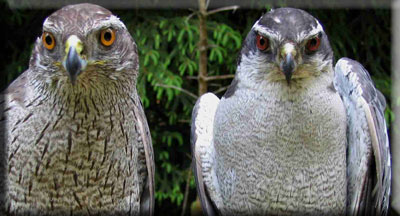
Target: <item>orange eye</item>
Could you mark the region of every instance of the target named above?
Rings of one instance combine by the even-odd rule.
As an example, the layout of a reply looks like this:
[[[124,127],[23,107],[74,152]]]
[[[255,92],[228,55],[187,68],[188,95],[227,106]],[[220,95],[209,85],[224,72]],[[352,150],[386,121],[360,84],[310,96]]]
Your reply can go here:
[[[256,44],[258,48],[260,51],[264,51],[268,49],[269,45],[269,40],[267,38],[260,35],[257,35],[256,40]]]
[[[43,32],[42,37],[42,41],[46,49],[50,50],[54,49],[55,45],[55,39],[52,33],[47,32]]]
[[[107,46],[107,47],[112,45],[114,43],[115,39],[115,30],[114,30],[110,28],[102,30],[100,36],[100,40],[102,44],[102,45]]]

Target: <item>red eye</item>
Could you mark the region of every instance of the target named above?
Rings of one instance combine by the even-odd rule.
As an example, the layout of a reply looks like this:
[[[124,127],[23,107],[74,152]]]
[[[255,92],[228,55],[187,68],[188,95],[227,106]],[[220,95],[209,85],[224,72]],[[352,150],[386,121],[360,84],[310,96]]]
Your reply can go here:
[[[269,45],[269,40],[267,38],[260,35],[257,35],[256,41],[257,39],[256,43],[259,50],[264,51],[268,49]]]
[[[307,42],[306,47],[306,48],[308,52],[313,52],[317,50],[319,48],[320,44],[320,39],[319,37],[315,37],[311,39]]]

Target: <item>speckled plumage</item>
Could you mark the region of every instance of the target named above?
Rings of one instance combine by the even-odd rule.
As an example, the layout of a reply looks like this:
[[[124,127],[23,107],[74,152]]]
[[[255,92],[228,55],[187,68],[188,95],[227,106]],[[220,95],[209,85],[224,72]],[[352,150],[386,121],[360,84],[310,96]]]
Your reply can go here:
[[[154,205],[154,164],[151,139],[145,115],[136,88],[136,82],[139,66],[136,45],[123,23],[109,11],[96,5],[88,4],[65,6],[46,19],[42,30],[53,33],[56,43],[54,50],[46,50],[40,38],[36,41],[28,69],[4,91],[4,109],[2,113],[2,123],[6,152],[2,154],[2,185],[8,185],[4,188],[6,197],[5,211],[11,215],[31,213],[31,215],[89,215],[94,214],[115,215],[120,214],[127,215],[152,214]],[[76,82],[72,83],[62,63],[65,57],[65,42],[70,35],[76,35],[83,43],[84,48],[82,54],[83,58],[88,61],[86,68],[78,76]],[[102,46],[99,41],[99,31],[109,27],[116,31],[116,41],[109,47]]]
[[[273,85],[268,88],[243,90],[239,87],[232,97],[222,99],[216,113],[214,124],[214,142],[218,163],[215,171],[220,184],[228,185],[232,188],[223,187],[220,191],[221,197],[221,210],[224,215],[243,214],[247,212],[262,214],[268,209],[269,213],[280,214],[284,212],[295,213],[313,213],[330,212],[343,213],[345,206],[346,189],[345,154],[346,116],[339,95],[326,87],[330,79],[310,81],[300,92],[279,84]],[[243,197],[249,197],[249,202],[242,202]],[[310,99],[309,94],[315,95]],[[253,130],[244,130],[251,127]],[[231,175],[222,175],[229,172]],[[288,94],[292,97],[290,101]]]
[[[204,212],[208,215],[353,215],[369,212],[378,215],[384,215],[387,209],[390,186],[390,157],[386,130],[383,117],[384,99],[376,89],[366,72],[361,72],[360,66],[347,59],[341,59],[335,71],[333,67],[333,54],[327,37],[318,21],[302,10],[287,8],[274,10],[262,16],[256,23],[245,39],[240,55],[235,78],[224,96],[220,100],[214,95],[209,93],[201,96],[194,108],[192,118],[192,147],[195,177]],[[287,79],[283,66],[286,56],[285,47],[293,48],[294,71],[291,79]],[[262,35],[268,38],[269,48],[265,51],[260,51],[256,44],[256,35]],[[306,52],[307,42],[318,35],[321,44],[315,52]],[[369,109],[357,109],[349,108],[354,101],[358,103],[357,107],[370,107],[374,110],[372,117],[368,115]],[[371,188],[375,184],[378,195],[372,195]],[[355,74],[359,79],[347,78],[349,74]],[[379,168],[374,171],[374,155]],[[379,140],[374,144],[374,134],[378,134]],[[378,181],[374,180],[372,173],[378,173]],[[353,94],[357,90],[365,93]],[[343,64],[351,65],[344,69]],[[375,120],[375,125],[370,123]]]

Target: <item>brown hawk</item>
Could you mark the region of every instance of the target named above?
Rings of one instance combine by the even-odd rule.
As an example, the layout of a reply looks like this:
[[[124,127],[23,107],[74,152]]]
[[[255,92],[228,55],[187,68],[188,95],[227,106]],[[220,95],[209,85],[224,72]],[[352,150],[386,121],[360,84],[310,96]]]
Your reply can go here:
[[[140,215],[152,215],[154,206],[154,164],[152,144],[147,121],[136,88],[139,64],[136,44],[122,22],[108,10],[94,4],[80,4],[63,7],[44,20],[42,36],[37,39],[30,59],[29,68],[12,83],[3,94],[1,102],[3,109],[0,113],[2,126],[1,171],[1,189],[4,211],[10,215],[94,215]]]

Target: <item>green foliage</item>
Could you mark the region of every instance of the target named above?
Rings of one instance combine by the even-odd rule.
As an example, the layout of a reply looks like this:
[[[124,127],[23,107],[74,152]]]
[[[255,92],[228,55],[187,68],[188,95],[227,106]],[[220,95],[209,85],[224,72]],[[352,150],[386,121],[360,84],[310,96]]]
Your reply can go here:
[[[40,10],[36,11],[12,11],[6,7],[5,2],[0,1],[1,10],[0,17],[0,23],[4,30],[2,48],[0,62],[0,71],[1,75],[0,84],[0,90],[2,90],[21,73],[28,68],[28,63],[32,48],[33,48],[33,43],[41,33],[41,25],[44,19],[51,11]]]
[[[180,206],[184,197],[184,187],[191,159],[189,151],[189,134],[191,111],[195,102],[197,89],[196,80],[190,79],[188,77],[197,75],[199,56],[198,42],[199,34],[198,20],[196,16],[190,17],[188,11],[178,15],[166,13],[162,15],[140,12],[133,17],[129,17],[131,14],[121,16],[122,20],[131,20],[131,22],[124,21],[137,43],[140,57],[140,76],[138,82],[138,89],[145,106],[147,115],[150,122],[156,161],[156,183],[157,187],[156,198],[160,204],[166,199]],[[241,45],[242,39],[240,32],[227,24],[210,19],[207,23],[209,51],[208,70],[214,75],[234,73],[236,68],[235,59]],[[192,179],[191,187],[194,192],[194,184]],[[180,90],[184,89],[192,94],[186,93]],[[158,109],[152,110],[155,105]],[[175,128],[185,128],[180,130]]]

